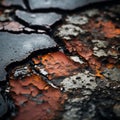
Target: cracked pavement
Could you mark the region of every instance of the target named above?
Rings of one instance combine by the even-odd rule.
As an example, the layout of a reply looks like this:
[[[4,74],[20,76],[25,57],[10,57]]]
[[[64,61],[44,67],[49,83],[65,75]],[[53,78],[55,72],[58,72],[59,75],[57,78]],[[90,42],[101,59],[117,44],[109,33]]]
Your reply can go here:
[[[56,0],[2,0],[0,2],[0,77],[0,120],[74,120],[119,120],[120,118],[120,39],[120,1],[104,0]]]

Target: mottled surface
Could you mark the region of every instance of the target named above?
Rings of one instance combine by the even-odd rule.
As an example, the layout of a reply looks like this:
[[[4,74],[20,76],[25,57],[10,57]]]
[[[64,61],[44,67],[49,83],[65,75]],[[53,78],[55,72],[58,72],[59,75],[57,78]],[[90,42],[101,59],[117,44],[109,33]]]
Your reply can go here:
[[[24,9],[15,5],[10,5],[11,7],[0,8],[0,40],[2,44],[0,44],[0,54],[4,60],[1,60],[1,66],[5,63],[2,70],[3,73],[7,65],[7,79],[0,81],[0,89],[1,105],[7,105],[2,110],[0,106],[1,115],[0,120],[48,120],[120,120],[120,39],[120,2],[114,1],[110,3],[93,4],[92,6],[87,6],[79,9],[78,7],[91,3],[101,1],[99,0],[64,0],[64,2],[61,0],[28,0],[29,6],[26,0],[23,1],[27,8],[28,9]],[[55,16],[60,14],[60,19],[50,17],[55,15]],[[16,60],[20,62],[10,64],[17,61]],[[45,17],[41,17],[44,13]],[[54,15],[49,14],[51,13],[55,13]],[[0,74],[4,75],[5,78],[5,74]],[[47,25],[43,24],[47,23]]]
[[[56,47],[56,44],[53,39],[48,36],[44,34],[39,34],[41,35],[35,34],[30,34],[32,35],[24,34],[13,34],[4,32],[0,32],[0,37],[1,35],[0,40],[1,41],[0,48],[1,48],[0,55],[0,69],[1,67],[0,72],[0,80],[4,80],[6,79],[6,75],[5,68],[6,66],[13,62],[17,62],[24,59],[30,55],[30,53],[31,53],[38,50],[43,49],[49,48]]]

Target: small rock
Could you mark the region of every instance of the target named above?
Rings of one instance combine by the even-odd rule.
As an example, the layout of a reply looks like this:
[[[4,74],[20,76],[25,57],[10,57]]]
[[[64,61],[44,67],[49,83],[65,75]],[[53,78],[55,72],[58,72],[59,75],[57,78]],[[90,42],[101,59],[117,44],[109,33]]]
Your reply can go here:
[[[36,13],[36,14],[23,11],[19,10],[16,11],[16,16],[20,19],[24,21],[30,26],[38,26],[49,27],[54,24],[58,21],[61,20],[62,16],[59,14],[53,12],[45,13]]]

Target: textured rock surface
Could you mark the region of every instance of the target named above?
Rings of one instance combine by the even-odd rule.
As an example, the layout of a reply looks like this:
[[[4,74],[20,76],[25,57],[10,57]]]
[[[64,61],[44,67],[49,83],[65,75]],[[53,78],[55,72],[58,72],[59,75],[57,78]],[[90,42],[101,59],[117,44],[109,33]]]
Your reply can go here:
[[[36,14],[23,11],[21,11],[17,10],[16,12],[16,16],[20,19],[24,21],[30,26],[35,26],[39,27],[37,26],[49,27],[58,21],[62,19],[60,18],[63,17],[59,14],[53,13],[55,12],[45,13],[36,13]]]
[[[37,9],[53,8],[56,8],[66,10],[72,10],[79,7],[90,4],[91,3],[103,1],[107,1],[105,0],[61,0],[63,1],[59,0],[28,0],[30,7],[32,10]]]
[[[24,4],[29,8],[23,10],[22,5],[15,5],[23,1],[7,0],[1,0],[8,3],[12,1],[12,5],[0,8],[0,56],[0,67],[2,71],[0,74],[1,80],[6,77],[5,81],[0,81],[0,105],[0,120],[23,120],[24,118],[27,120],[120,120],[120,40],[120,18],[119,20],[120,12],[120,2],[114,1],[112,3],[108,3],[95,4],[91,6],[87,6],[79,9],[78,7],[90,3],[101,1],[99,0],[63,0],[39,0],[28,0],[30,1],[24,0]],[[55,18],[50,16],[59,15],[60,13],[60,19]],[[7,77],[5,74],[5,69],[7,65]],[[45,18],[40,16],[45,15]],[[51,15],[50,13],[56,13]]]
[[[41,35],[35,34],[30,34],[32,35],[24,34],[14,34],[2,32],[0,34],[1,37],[0,38],[1,43],[0,46],[1,49],[0,54],[0,62],[1,60],[0,65],[1,69],[0,70],[0,80],[5,80],[6,75],[5,72],[5,67],[11,63],[14,62],[20,61],[24,59],[30,55],[30,53],[31,53],[38,50],[43,49],[49,48],[56,47],[56,44],[53,39],[48,36],[44,34],[39,34]]]

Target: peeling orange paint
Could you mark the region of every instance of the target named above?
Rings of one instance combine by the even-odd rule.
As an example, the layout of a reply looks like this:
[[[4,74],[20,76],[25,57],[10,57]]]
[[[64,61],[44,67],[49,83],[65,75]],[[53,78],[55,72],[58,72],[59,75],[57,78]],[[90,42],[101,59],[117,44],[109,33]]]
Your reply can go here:
[[[91,49],[90,51],[90,48],[83,43],[76,39],[72,39],[74,40],[68,41],[64,40],[66,47],[69,51],[70,52],[76,52],[85,59],[87,60],[91,57],[93,53]]]
[[[48,78],[50,79],[58,77],[60,77],[65,76],[63,77],[70,75],[75,74],[80,67],[80,64],[76,62],[73,61],[63,53],[61,52],[53,52],[55,53],[50,53],[46,55],[42,56],[42,60],[41,61],[45,68],[48,73],[49,73]]]
[[[27,120],[53,120],[54,117],[58,115],[58,111],[62,110],[62,106],[67,98],[68,97],[64,94],[58,89],[53,88],[48,85],[47,84],[40,76],[34,74],[28,77],[22,78],[24,79],[14,80],[15,79],[10,80],[11,92],[12,97],[14,100],[16,105],[17,105],[19,113],[17,115],[14,119],[15,120],[23,120],[23,118]]]
[[[100,20],[102,21],[99,20],[97,23],[93,20],[92,19],[90,23],[89,21],[89,25],[85,26],[89,28],[86,30],[91,31],[95,31],[99,32],[105,36],[105,37],[109,38],[118,37],[116,36],[120,35],[120,30],[118,27],[117,29],[115,23],[111,22],[113,21],[104,21]]]
[[[94,57],[93,52],[89,47],[80,41],[76,39],[72,39],[74,40],[68,41],[64,40],[66,47],[69,51],[71,53],[72,51],[72,53],[76,52],[78,55],[86,60],[92,69],[93,69],[97,68],[95,67],[100,68],[101,64],[98,60]]]

